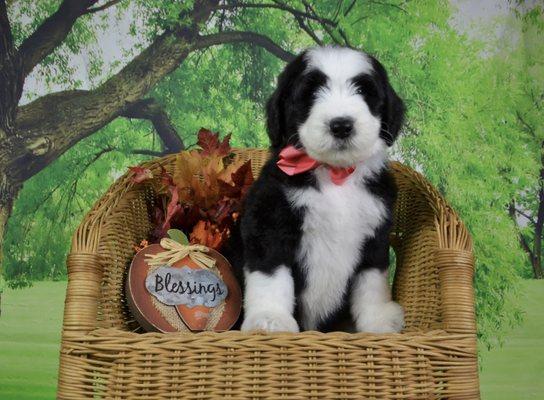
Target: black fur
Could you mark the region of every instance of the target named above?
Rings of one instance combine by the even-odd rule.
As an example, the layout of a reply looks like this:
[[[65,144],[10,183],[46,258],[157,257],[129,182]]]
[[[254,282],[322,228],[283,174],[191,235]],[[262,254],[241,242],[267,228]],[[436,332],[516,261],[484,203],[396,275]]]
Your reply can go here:
[[[373,77],[376,82],[383,99],[381,103],[380,112],[382,119],[381,136],[387,144],[389,146],[391,146],[397,138],[404,120],[405,108],[404,104],[400,98],[389,83],[389,79],[386,71],[382,64],[375,58],[371,57],[372,62],[375,73]]]

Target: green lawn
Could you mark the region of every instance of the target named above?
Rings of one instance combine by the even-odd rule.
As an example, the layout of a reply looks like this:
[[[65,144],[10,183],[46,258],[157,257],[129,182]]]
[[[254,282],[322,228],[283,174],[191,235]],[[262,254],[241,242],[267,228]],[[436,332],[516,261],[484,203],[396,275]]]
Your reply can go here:
[[[522,303],[525,314],[523,325],[510,332],[507,339],[502,348],[494,349],[490,352],[482,351],[483,368],[480,375],[482,399],[487,400],[521,400],[544,399],[544,280],[538,281],[524,281]]]
[[[54,399],[56,391],[60,337],[66,282],[36,282],[32,288],[20,290],[13,290],[7,289],[2,295],[2,313],[0,317],[0,399],[20,400],[29,399]]]
[[[54,399],[55,393],[62,312],[66,282],[38,282],[31,289],[17,290],[6,290],[2,297],[2,314],[0,318],[0,399]],[[528,281],[524,283],[526,296],[522,299],[526,314],[525,323],[510,334],[503,348],[483,353],[483,368],[481,376],[482,400],[527,400],[544,398],[544,281]]]

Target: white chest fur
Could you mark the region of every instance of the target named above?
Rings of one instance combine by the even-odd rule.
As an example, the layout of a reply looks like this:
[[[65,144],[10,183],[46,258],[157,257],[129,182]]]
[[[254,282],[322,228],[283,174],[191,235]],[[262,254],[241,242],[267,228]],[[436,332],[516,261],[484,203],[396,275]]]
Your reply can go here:
[[[288,190],[287,195],[294,207],[304,207],[303,233],[297,256],[306,278],[306,286],[299,299],[305,330],[316,329],[317,325],[339,307],[357,263],[361,259],[364,242],[373,235],[385,215],[384,204],[361,184],[361,179],[370,172],[367,168],[359,166],[353,174],[340,186],[332,183],[326,169],[321,167],[316,170],[319,190],[311,188]]]

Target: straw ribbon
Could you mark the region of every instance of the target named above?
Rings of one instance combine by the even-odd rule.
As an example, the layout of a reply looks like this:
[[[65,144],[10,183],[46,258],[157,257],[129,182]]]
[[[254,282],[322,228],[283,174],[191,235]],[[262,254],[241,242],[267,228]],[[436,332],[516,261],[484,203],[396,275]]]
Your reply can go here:
[[[146,257],[150,266],[172,265],[188,256],[195,264],[204,269],[211,269],[215,267],[215,259],[208,255],[209,248],[205,246],[197,244],[193,245],[185,245],[168,238],[164,238],[160,240],[160,245],[167,250],[156,254],[147,254]]]

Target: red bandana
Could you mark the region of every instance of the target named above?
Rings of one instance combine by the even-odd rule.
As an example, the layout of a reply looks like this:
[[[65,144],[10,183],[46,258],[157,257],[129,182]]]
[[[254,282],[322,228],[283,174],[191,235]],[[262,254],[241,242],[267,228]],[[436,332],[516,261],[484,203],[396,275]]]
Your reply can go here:
[[[316,168],[321,165],[325,165],[329,172],[332,182],[337,185],[341,185],[355,169],[354,167],[336,167],[325,164],[323,164],[312,158],[305,152],[291,145],[289,145],[282,150],[279,154],[279,159],[277,163],[278,167],[289,176],[291,176],[315,169]]]

